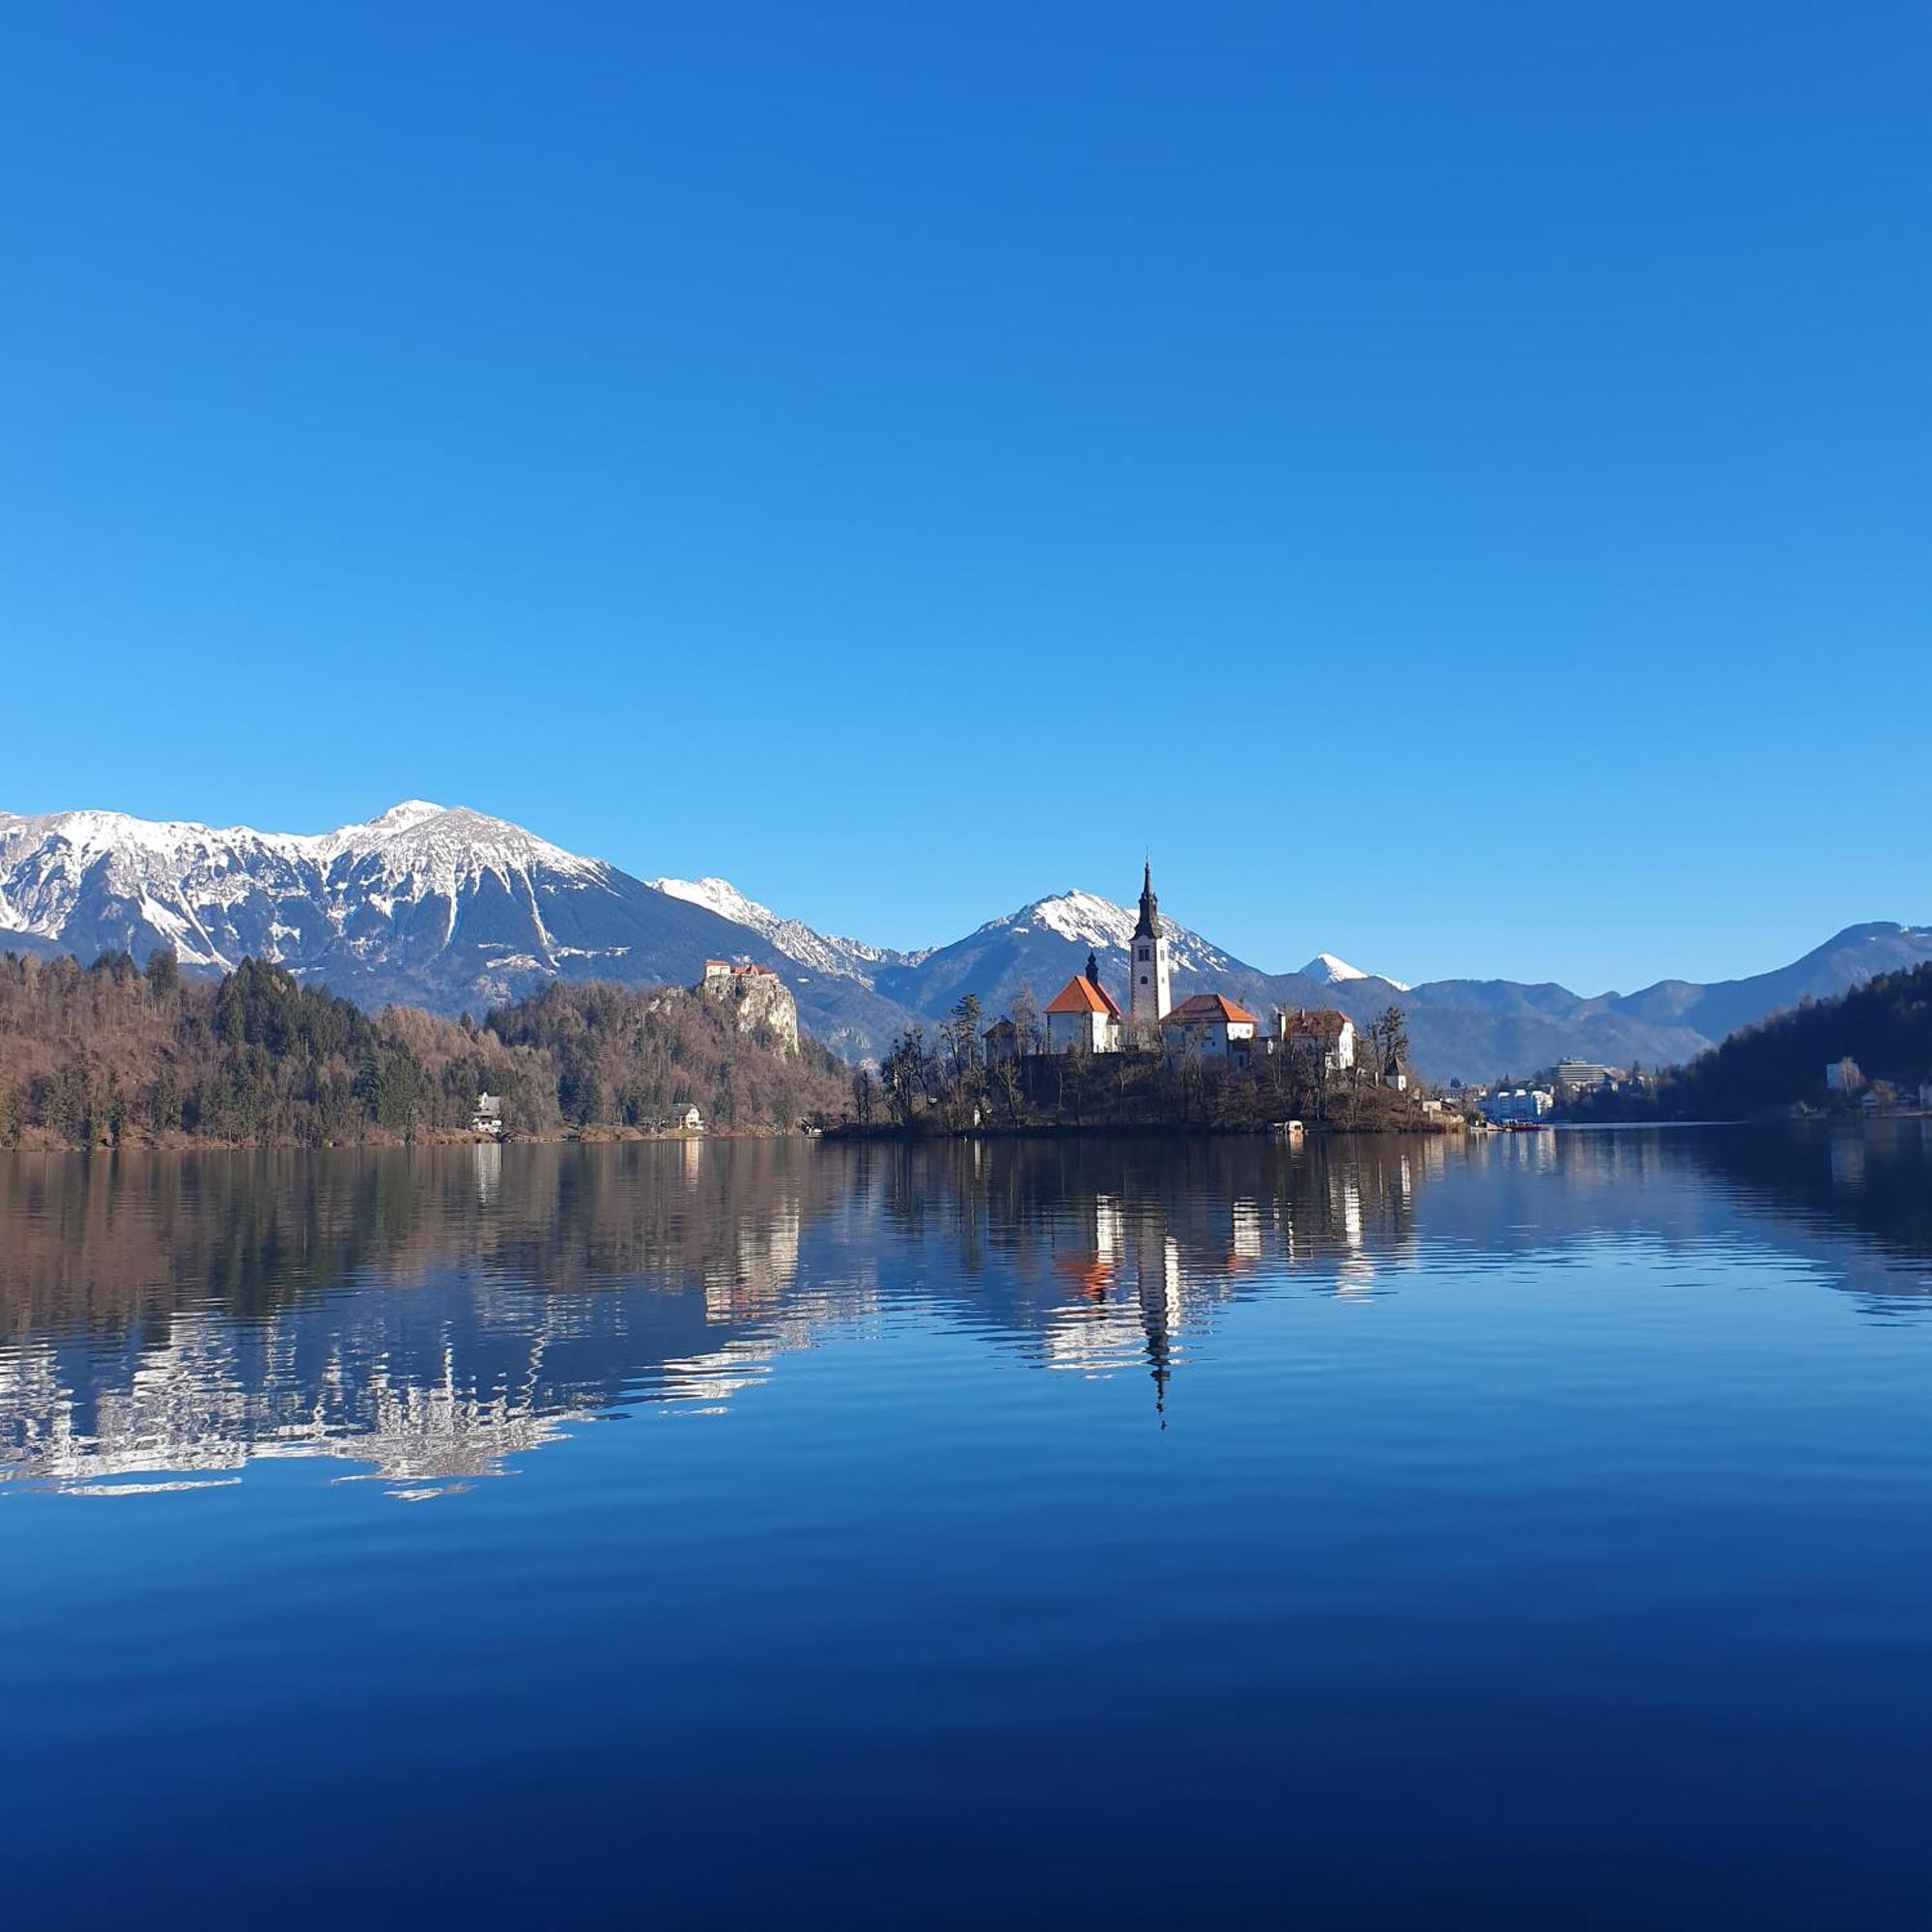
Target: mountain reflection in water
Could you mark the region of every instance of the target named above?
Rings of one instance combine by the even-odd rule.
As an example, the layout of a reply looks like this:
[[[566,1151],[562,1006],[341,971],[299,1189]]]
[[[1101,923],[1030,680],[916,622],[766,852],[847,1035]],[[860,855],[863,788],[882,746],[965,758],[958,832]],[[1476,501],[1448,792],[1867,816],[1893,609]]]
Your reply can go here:
[[[544,1446],[569,1426],[652,1402],[722,1408],[771,1375],[783,1356],[910,1315],[994,1345],[1033,1367],[1122,1378],[1160,1428],[1184,1397],[1188,1350],[1232,1300],[1299,1291],[1341,1296],[1425,1291],[1432,1256],[1470,1268],[1625,1240],[1697,1252],[1747,1234],[1889,1316],[1932,1292],[1932,1167],[1919,1122],[1850,1137],[1775,1132],[1544,1134],[1477,1142],[1038,1141],[854,1147],[768,1142],[0,1160],[0,1478],[99,1495],[236,1481],[260,1459],[330,1457],[413,1501],[504,1472],[506,1458]]]

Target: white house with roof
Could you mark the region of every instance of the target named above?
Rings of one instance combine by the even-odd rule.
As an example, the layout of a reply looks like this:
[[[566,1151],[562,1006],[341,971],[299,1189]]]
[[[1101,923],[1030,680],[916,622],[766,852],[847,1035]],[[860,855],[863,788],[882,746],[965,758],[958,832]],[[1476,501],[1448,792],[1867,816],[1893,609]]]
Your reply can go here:
[[[1355,1064],[1357,1040],[1354,1025],[1349,1016],[1334,1009],[1284,1009],[1276,1011],[1276,1050],[1299,1055],[1336,1074],[1350,1069]]]
[[[1108,1053],[1121,1051],[1124,1043],[1124,1017],[1118,1004],[1099,981],[1097,956],[1090,952],[1086,973],[1074,975],[1044,1009],[1048,1053]]]
[[[1255,1015],[1221,994],[1205,993],[1194,995],[1162,1016],[1159,1024],[1162,1046],[1171,1060],[1187,1053],[1225,1059],[1236,1056],[1241,1047],[1255,1039],[1258,1022]]]

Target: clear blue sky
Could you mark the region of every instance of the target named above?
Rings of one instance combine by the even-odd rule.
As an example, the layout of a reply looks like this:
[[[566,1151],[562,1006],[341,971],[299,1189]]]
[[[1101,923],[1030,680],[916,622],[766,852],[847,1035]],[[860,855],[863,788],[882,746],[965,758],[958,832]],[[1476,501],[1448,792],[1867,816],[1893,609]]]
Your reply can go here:
[[[1288,968],[1322,947],[1408,979],[1475,972],[1602,987],[1768,967],[1857,918],[1932,921],[1932,14],[1922,5],[1505,6],[264,7],[14,7],[0,45],[0,801],[320,830],[415,794],[497,811],[639,873],[715,871],[812,923],[899,944],[937,940],[1073,883],[1130,898],[1149,844],[1167,909],[1260,965]]]

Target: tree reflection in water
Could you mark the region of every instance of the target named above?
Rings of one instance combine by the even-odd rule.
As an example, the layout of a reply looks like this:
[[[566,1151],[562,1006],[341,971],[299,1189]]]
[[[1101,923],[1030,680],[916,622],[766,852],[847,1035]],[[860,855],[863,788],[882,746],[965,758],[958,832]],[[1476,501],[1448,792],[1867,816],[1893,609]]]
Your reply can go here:
[[[1483,1266],[1580,1242],[1637,1237],[1688,1244],[1752,1235],[1809,1260],[1879,1313],[1932,1288],[1932,1163],[1918,1123],[1848,1139],[1822,1134],[1666,1132],[1316,1142],[1075,1138],[846,1146],[775,1142],[156,1156],[0,1158],[0,1475],[95,1492],[235,1479],[254,1459],[340,1457],[412,1499],[492,1474],[571,1423],[644,1401],[724,1406],[790,1351],[863,1333],[885,1311],[985,1337],[1027,1363],[1090,1376],[1147,1375],[1163,1424],[1190,1345],[1228,1301],[1300,1289],[1346,1296],[1426,1285],[1433,1263]]]

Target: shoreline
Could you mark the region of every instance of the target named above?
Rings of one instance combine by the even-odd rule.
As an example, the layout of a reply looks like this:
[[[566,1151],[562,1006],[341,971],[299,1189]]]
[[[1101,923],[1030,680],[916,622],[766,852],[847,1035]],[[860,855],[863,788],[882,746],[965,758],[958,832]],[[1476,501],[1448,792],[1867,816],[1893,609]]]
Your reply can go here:
[[[1227,1124],[1208,1122],[1057,1122],[932,1128],[895,1123],[861,1126],[849,1122],[826,1128],[821,1137],[827,1141],[853,1142],[889,1141],[905,1143],[1055,1138],[1162,1139],[1222,1138],[1293,1141],[1345,1134],[1389,1137],[1433,1138],[1467,1134],[1472,1131],[1460,1117],[1438,1121],[1422,1117],[1396,1122],[1366,1123],[1294,1122],[1276,1125]]]

